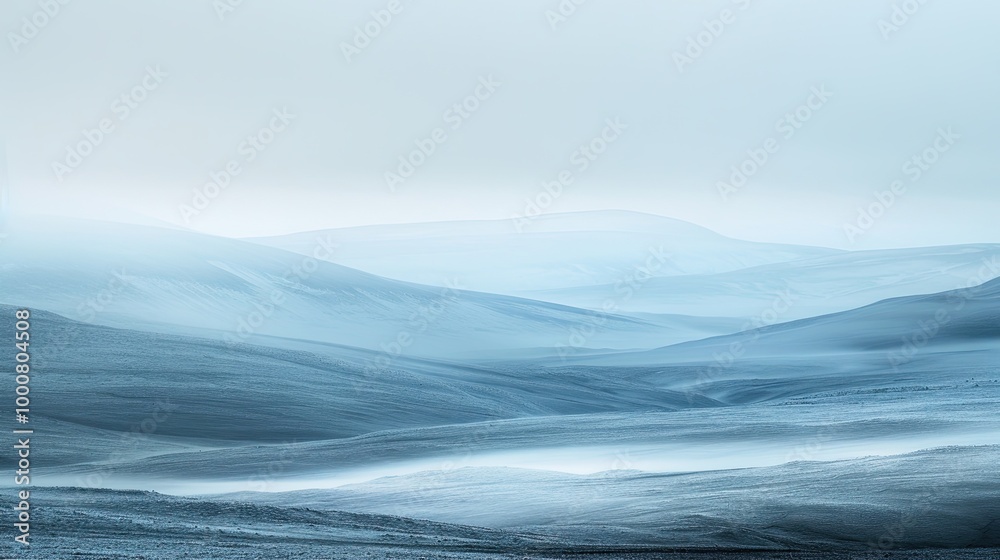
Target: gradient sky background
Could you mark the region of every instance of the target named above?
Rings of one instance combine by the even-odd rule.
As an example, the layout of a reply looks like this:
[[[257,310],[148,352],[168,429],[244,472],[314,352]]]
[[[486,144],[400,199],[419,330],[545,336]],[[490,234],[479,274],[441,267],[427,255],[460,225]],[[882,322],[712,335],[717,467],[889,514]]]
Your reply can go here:
[[[545,15],[559,0],[402,1],[403,11],[349,64],[340,48],[389,1],[247,0],[220,20],[210,0],[95,0],[69,3],[16,52],[10,38],[41,8],[32,0],[11,0],[0,8],[2,97],[0,135],[7,146],[10,210],[136,221],[156,220],[215,234],[245,236],[377,223],[510,218],[566,167],[576,147],[600,133],[606,118],[619,117],[630,128],[548,208],[551,213],[620,207],[684,219],[738,238],[851,248],[842,227],[899,178],[909,189],[853,247],[866,248],[997,241],[1000,43],[994,36],[1000,3],[985,0],[928,2],[886,40],[878,25],[893,14],[893,2],[880,0],[658,1],[646,0],[589,0],[554,30]],[[419,138],[444,125],[443,112],[473,91],[480,76],[490,75],[503,84],[397,192],[389,192],[384,176]],[[185,224],[178,208],[233,157],[243,139],[267,123],[272,109],[285,107],[297,117],[207,209]],[[835,94],[728,202],[721,199],[715,185],[768,137],[777,136],[775,122],[807,99],[811,87],[823,84]],[[62,183],[51,166],[111,112],[113,100],[140,83],[150,64],[169,74]],[[962,138],[916,183],[901,172],[902,164],[931,144],[939,128],[951,126]],[[728,7],[736,19],[681,73],[671,56]]]

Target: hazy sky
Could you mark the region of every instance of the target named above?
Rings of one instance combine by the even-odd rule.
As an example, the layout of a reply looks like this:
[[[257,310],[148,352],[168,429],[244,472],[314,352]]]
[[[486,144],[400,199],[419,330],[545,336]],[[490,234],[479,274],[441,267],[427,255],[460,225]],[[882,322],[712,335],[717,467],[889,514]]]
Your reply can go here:
[[[9,0],[0,7],[2,99],[0,134],[7,147],[10,209],[127,220],[154,219],[223,235],[255,235],[376,223],[505,218],[524,213],[527,199],[542,201],[546,213],[611,208],[639,210],[689,220],[733,237],[860,248],[997,241],[1000,41],[994,38],[1000,3],[988,0],[896,1],[876,0],[719,0],[715,1],[589,0],[559,19],[560,0],[392,1],[87,0],[60,5],[48,16],[36,0]],[[421,140],[431,138],[434,150],[393,193],[385,179]],[[767,146],[774,150],[742,186],[722,197],[719,184],[755,150],[760,161]],[[236,164],[240,172],[205,206],[206,182]],[[541,186],[565,171],[573,178],[551,201]],[[843,225],[858,222],[858,207],[872,207],[879,216],[847,236]],[[873,192],[890,191],[896,180],[897,194],[880,202]],[[591,143],[600,156],[577,152]],[[927,161],[906,162],[926,152]]]

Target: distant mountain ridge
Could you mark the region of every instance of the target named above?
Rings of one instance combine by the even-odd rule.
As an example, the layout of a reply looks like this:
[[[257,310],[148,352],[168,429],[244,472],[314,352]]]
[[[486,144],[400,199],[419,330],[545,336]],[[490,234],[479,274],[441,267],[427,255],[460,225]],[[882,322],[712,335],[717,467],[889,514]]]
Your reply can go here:
[[[327,239],[318,240],[309,254],[303,255],[237,240],[175,230],[87,221],[34,221],[11,225],[8,241],[1,248],[0,282],[4,287],[0,301],[44,309],[78,320],[117,327],[173,333],[216,337],[235,342],[252,342],[257,335],[333,343],[382,351],[386,361],[400,355],[442,357],[473,353],[503,355],[514,349],[569,347],[635,349],[732,331],[728,323],[716,329],[705,320],[688,321],[680,317],[635,318],[610,312],[597,313],[558,304],[474,291],[463,274],[448,277],[443,288],[387,279],[314,257],[330,251]],[[590,328],[584,338],[574,337],[574,329]]]
[[[628,211],[599,211],[537,216],[520,234],[510,220],[447,222],[370,226],[325,230],[272,237],[247,239],[252,242],[305,254],[318,237],[329,236],[339,244],[332,261],[382,276],[436,286],[449,275],[462,274],[475,290],[523,297],[532,290],[555,289],[633,281],[637,275],[659,277],[723,272],[772,263],[839,254],[839,250],[814,247],[750,242],[728,238],[702,227],[676,219]]]

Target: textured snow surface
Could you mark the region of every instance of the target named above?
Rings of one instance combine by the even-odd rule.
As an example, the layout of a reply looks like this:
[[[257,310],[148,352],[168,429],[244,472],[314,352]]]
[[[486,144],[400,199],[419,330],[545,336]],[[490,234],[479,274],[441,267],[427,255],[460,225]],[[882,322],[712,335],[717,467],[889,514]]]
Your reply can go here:
[[[520,235],[502,223],[427,224],[334,232],[344,253],[330,262],[311,261],[308,235],[242,242],[175,230],[76,222],[13,224],[0,261],[0,330],[13,333],[13,307],[32,307],[32,423],[37,432],[32,465],[38,558],[574,558],[684,558],[694,548],[698,558],[815,558],[777,555],[776,550],[841,551],[841,558],[988,558],[1000,544],[1000,280],[992,280],[996,246],[986,245],[853,253],[737,242],[687,224],[639,215],[606,213],[548,217]],[[672,240],[679,264],[664,268],[626,298],[614,285],[653,244]],[[470,271],[462,289],[446,290],[418,274],[446,275]],[[613,312],[594,311],[610,287]],[[789,306],[775,305],[777,291],[794,290]],[[257,312],[262,315],[244,337],[239,328]],[[0,453],[0,468],[14,469],[13,455]],[[262,311],[275,292],[282,301]]]
[[[264,559],[354,560],[358,558],[424,560],[743,560],[993,560],[1000,557],[993,549],[953,549],[793,552],[757,548],[735,550],[722,546],[677,549],[663,546],[622,546],[568,542],[542,535],[386,516],[340,512],[309,506],[272,505],[229,500],[211,501],[172,497],[148,492],[129,492],[56,487],[38,491],[38,506],[34,514],[39,531],[36,542],[28,551],[6,540],[0,546],[0,555],[22,559],[57,560],[88,558],[107,560]]]
[[[554,535],[582,542],[747,548],[808,548],[812,546],[879,547],[879,543],[907,547],[1000,546],[1000,492],[993,467],[1000,458],[1000,447],[937,449],[901,456],[826,463],[794,462],[779,467],[679,474],[658,474],[624,471],[585,476],[507,469],[470,469],[387,478],[333,490],[245,497],[266,502],[293,502],[317,508],[386,513],[445,521],[461,520],[472,524]]]

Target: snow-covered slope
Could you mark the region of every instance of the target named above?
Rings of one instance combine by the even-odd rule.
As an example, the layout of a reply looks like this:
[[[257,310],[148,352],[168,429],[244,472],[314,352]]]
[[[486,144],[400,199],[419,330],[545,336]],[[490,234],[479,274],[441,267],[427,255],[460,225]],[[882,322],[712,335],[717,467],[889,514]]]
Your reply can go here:
[[[898,453],[954,443],[995,444],[1000,433],[994,413],[1000,382],[996,369],[997,283],[991,283],[958,301],[953,293],[891,300],[856,311],[773,327],[761,336],[762,354],[751,353],[746,333],[638,354],[623,354],[585,360],[618,364],[561,366],[537,361],[485,367],[406,359],[393,368],[364,369],[370,351],[305,343],[302,350],[244,346],[231,351],[219,342],[77,325],[40,313],[37,323],[54,338],[73,328],[80,336],[63,355],[44,356],[53,402],[46,415],[54,421],[101,430],[122,431],[148,417],[157,397],[181,404],[157,435],[190,441],[165,440],[161,450],[100,467],[133,482],[188,486],[200,479],[238,481],[274,462],[289,463],[281,470],[289,485],[321,484],[374,473],[419,471],[461,458],[482,466],[534,465],[559,470],[611,463],[621,449],[631,454],[635,467],[651,470],[705,469],[781,464],[793,450],[813,443],[820,425],[829,427],[824,452],[810,451],[810,458],[837,459],[876,453]],[[939,302],[962,301],[965,306],[916,354],[889,368],[884,343]],[[92,396],[97,406],[83,410],[61,405],[72,398],[72,385],[89,374],[102,389]],[[73,452],[50,463],[61,475],[85,474],[88,467],[73,462],[72,455],[101,460],[67,442]],[[734,340],[746,345],[746,354],[705,376],[718,352],[733,348]],[[273,400],[276,386],[288,387],[288,398]],[[689,357],[672,362],[663,357],[673,351]],[[871,322],[888,308],[884,324]],[[653,359],[653,368],[635,357]]]
[[[739,333],[679,344],[649,351],[577,358],[580,363],[611,365],[645,365],[695,363],[709,363],[713,361],[732,362],[774,357],[786,360],[805,356],[832,362],[838,360],[848,367],[852,364],[849,353],[880,355],[887,370],[920,354],[996,349],[1000,338],[1000,278],[982,284],[945,292],[888,299],[858,309],[768,326]]]
[[[999,487],[991,475],[1000,443],[1000,279],[954,291],[895,297],[854,309],[696,341],[733,328],[733,320],[650,313],[608,314],[526,299],[396,281],[280,249],[174,230],[70,222],[16,224],[0,249],[0,326],[12,332],[13,305],[32,307],[32,422],[48,443],[34,473],[47,484],[153,489],[182,495],[265,489],[224,499],[253,503],[235,506],[122,493],[72,493],[56,514],[84,516],[83,530],[105,522],[114,503],[126,503],[136,524],[181,523],[203,513],[240,526],[261,527],[251,516],[293,517],[286,527],[306,539],[324,539],[313,526],[325,527],[345,539],[424,542],[426,531],[464,538],[480,550],[495,550],[492,539],[513,539],[526,546],[568,543],[623,546],[773,548],[880,546],[887,534],[892,546],[996,546]],[[661,280],[693,282],[686,288],[728,298],[726,304],[751,306],[780,282],[796,281],[813,311],[824,308],[824,293],[841,304],[981,274],[974,264],[994,254],[992,246],[912,250],[917,267],[894,253],[788,254],[768,265],[747,257],[757,268]],[[431,519],[441,526],[334,513],[337,509]],[[660,235],[661,222],[633,217],[623,221],[643,235]],[[466,532],[465,523],[518,532]],[[580,237],[557,223],[545,235]],[[589,256],[616,269],[611,251]],[[170,508],[173,521],[155,517],[154,507]],[[479,275],[482,262],[471,257],[464,266]],[[413,535],[399,535],[400,526],[418,526]],[[703,251],[718,266],[723,252]],[[0,457],[0,468],[12,467],[12,457]]]
[[[771,264],[727,272],[651,278],[634,289],[628,298],[621,299],[619,308],[625,311],[735,317],[782,322],[857,308],[888,298],[939,292],[982,283],[1000,275],[1000,244],[969,245],[851,252]],[[614,283],[594,286],[527,292],[527,297],[579,307],[598,309],[616,290]]]
[[[1000,457],[1000,446],[942,448],[894,457],[877,457],[831,463],[797,462],[778,467],[678,474],[654,474],[623,471],[584,476],[511,469],[465,469],[388,478],[332,490],[270,495],[241,495],[222,499],[254,499],[263,503],[301,503],[312,508],[417,515],[437,521],[456,522],[559,536],[563,539],[602,544],[639,543],[678,547],[805,549],[955,548],[1000,546],[1000,486],[995,479],[994,466]]]
[[[640,319],[505,296],[468,291],[469,283],[460,275],[449,278],[452,288],[431,287],[390,280],[325,261],[246,242],[174,230],[94,222],[32,221],[9,224],[9,237],[0,249],[0,303],[37,307],[75,319],[114,326],[183,334],[196,333],[233,342],[251,342],[261,335],[335,343],[382,351],[389,362],[399,355],[449,356],[508,355],[511,350],[537,348],[646,348],[733,331],[732,322],[690,321],[679,318],[649,316]]]
[[[532,227],[518,234],[507,221],[454,222],[357,227],[252,239],[256,243],[310,255],[322,238],[337,242],[331,261],[384,276],[438,286],[448,278],[459,274],[475,289],[601,311],[609,303],[625,313],[739,318],[744,323],[751,320],[786,321],[852,309],[888,298],[937,292],[979,283],[1000,275],[1000,245],[988,244],[849,252],[821,248],[745,242],[726,238],[699,226],[667,218],[631,212],[608,211],[545,215],[532,222]]]
[[[32,532],[30,549],[7,538],[0,545],[2,557],[54,560],[86,558],[152,560],[202,559],[227,560],[327,559],[414,560],[436,558],[455,560],[508,560],[510,551],[565,550],[566,543],[544,537],[397,517],[312,510],[292,505],[272,506],[241,502],[206,501],[142,492],[59,487],[33,489],[31,496],[44,496],[44,505],[31,510]]]
[[[310,255],[318,239],[330,238],[339,244],[331,259],[335,262],[386,277],[431,285],[442,285],[447,278],[461,275],[473,290],[520,296],[530,291],[581,286],[628,284],[653,276],[717,273],[771,263],[838,254],[837,250],[812,247],[748,242],[727,238],[702,227],[674,219],[626,211],[607,211],[542,215],[519,231],[511,220],[388,225],[338,229],[253,239],[257,243]],[[622,293],[610,290],[601,299],[620,298]]]
[[[51,436],[66,439],[51,450],[49,466],[87,457],[90,453],[77,445],[72,425],[109,432],[128,432],[151,417],[166,417],[156,423],[156,434],[214,445],[218,443],[311,441],[357,436],[372,432],[508,418],[630,410],[671,410],[693,406],[685,394],[609,376],[540,375],[537,370],[498,370],[459,363],[400,357],[388,366],[380,365],[378,352],[339,346],[300,342],[299,349],[245,345],[232,347],[221,341],[105,327],[71,321],[36,309],[31,318],[36,345],[31,359],[35,369],[45,374],[35,421],[61,423]],[[13,308],[0,305],[0,325],[13,331]],[[77,403],[83,383],[86,388],[86,407]],[[710,400],[697,400],[694,406],[711,406]]]
[[[96,471],[107,474],[116,487],[155,489],[189,494],[266,488],[271,491],[331,487],[375,478],[463,468],[517,467],[581,474],[625,469],[652,472],[687,472],[775,466],[796,460],[825,461],[853,459],[870,455],[890,455],[949,445],[1000,444],[1000,422],[994,411],[1000,392],[1000,374],[966,383],[960,374],[943,371],[915,386],[910,379],[863,380],[850,389],[816,391],[800,385],[796,396],[785,396],[762,402],[727,406],[698,397],[687,407],[649,409],[646,403],[620,403],[618,411],[589,413],[554,415],[394,429],[334,440],[267,443],[230,442],[227,446],[192,448],[164,447],[157,453],[124,458],[108,466],[104,450],[82,450],[76,463],[55,457],[44,469],[47,479],[70,483]],[[164,436],[188,428],[192,436],[208,433],[197,429],[194,415],[164,427]],[[280,463],[280,476],[267,477],[265,485],[256,475]],[[289,436],[295,432],[285,422],[276,422]]]

